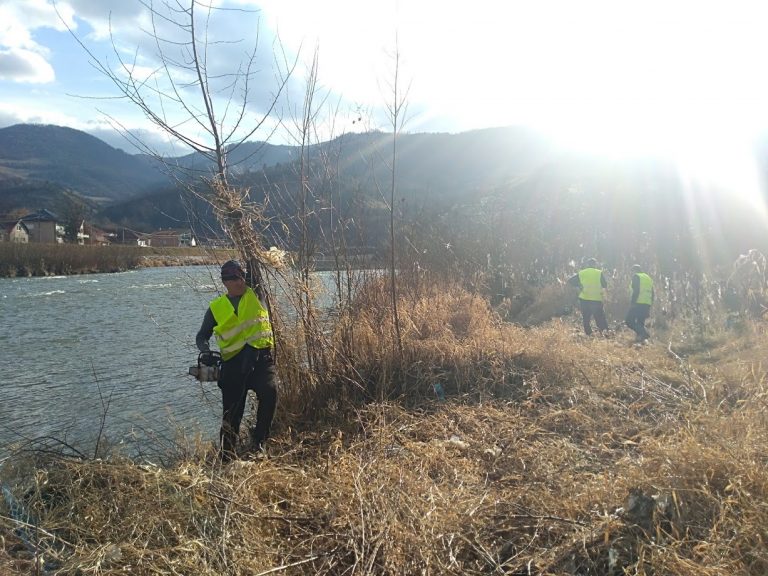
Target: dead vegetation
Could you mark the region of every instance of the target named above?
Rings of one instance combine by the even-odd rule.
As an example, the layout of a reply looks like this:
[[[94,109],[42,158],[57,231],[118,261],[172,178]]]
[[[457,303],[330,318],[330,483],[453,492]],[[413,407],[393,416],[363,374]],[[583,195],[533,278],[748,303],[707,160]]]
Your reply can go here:
[[[144,247],[125,245],[100,246],[96,245],[16,243],[2,242],[0,246],[0,277],[20,277],[82,274],[104,272],[118,272],[143,267],[149,267],[215,264],[232,257],[234,250],[185,247]]]
[[[122,459],[86,460],[43,454],[3,463],[4,502],[0,522],[0,572],[10,574],[306,574],[709,575],[768,574],[768,437],[765,372],[760,362],[768,347],[762,328],[709,340],[710,347],[682,348],[659,337],[649,346],[633,347],[628,333],[605,339],[582,338],[574,317],[527,329],[500,322],[484,301],[455,287],[406,291],[400,302],[404,358],[398,366],[383,334],[389,334],[385,287],[373,284],[351,314],[339,316],[324,380],[287,377],[277,430],[268,460],[240,461],[221,467],[205,445],[166,468]],[[433,388],[440,382],[447,399],[440,401]]]

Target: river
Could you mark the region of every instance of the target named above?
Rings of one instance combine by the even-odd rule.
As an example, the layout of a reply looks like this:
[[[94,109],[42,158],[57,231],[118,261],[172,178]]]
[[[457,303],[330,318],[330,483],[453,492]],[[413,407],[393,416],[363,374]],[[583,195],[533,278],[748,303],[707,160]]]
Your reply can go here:
[[[200,435],[204,441],[216,439],[220,420],[220,394],[215,383],[200,383],[187,375],[188,367],[196,363],[197,350],[193,342],[208,304],[222,287],[211,267],[185,267],[151,268],[113,274],[0,279],[0,369],[3,397],[0,406],[0,459],[13,448],[45,437],[47,443],[60,440],[92,456],[104,416],[104,437],[112,446],[123,444],[128,455],[146,454],[173,443],[178,438]]]

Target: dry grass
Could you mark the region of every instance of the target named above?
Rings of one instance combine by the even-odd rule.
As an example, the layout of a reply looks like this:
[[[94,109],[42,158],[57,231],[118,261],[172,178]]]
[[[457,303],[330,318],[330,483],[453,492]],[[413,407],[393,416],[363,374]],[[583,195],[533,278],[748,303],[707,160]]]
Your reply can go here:
[[[0,244],[0,277],[62,275],[98,272],[115,272],[135,268],[139,265],[142,249],[136,246],[82,246],[70,244],[22,244],[5,242]]]
[[[660,340],[648,346],[634,347],[625,333],[608,340],[582,338],[574,317],[528,329],[501,323],[482,300],[458,289],[426,290],[401,302],[405,356],[400,363],[393,355],[384,288],[374,285],[361,295],[356,315],[340,318],[340,333],[352,334],[352,367],[331,356],[326,381],[309,379],[288,385],[270,459],[219,465],[203,449],[168,469],[119,460],[81,461],[47,457],[5,464],[2,476],[21,507],[2,510],[0,573],[33,574],[35,555],[43,555],[51,574],[378,574],[761,575],[768,573],[768,438],[766,374],[759,361],[768,349],[768,339],[759,328],[732,338],[713,339],[709,349],[683,350]],[[431,386],[438,381],[446,388],[448,400],[438,401]],[[29,516],[29,527],[20,523],[19,509]]]

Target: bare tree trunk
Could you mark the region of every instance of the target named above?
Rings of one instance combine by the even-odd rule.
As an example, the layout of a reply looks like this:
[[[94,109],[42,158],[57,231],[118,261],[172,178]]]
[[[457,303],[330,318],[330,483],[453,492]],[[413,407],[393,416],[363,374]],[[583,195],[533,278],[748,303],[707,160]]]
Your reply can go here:
[[[315,358],[316,346],[312,339],[315,323],[310,281],[312,251],[310,244],[308,221],[309,217],[307,204],[310,191],[308,149],[311,137],[310,133],[313,121],[313,110],[314,96],[317,84],[318,62],[318,53],[315,51],[311,67],[309,72],[303,105],[300,132],[300,147],[299,196],[299,213],[300,233],[299,252],[300,274],[302,292],[300,296],[300,313],[304,328],[304,342],[308,367],[311,372],[316,366]]]
[[[399,83],[400,65],[400,58],[399,47],[396,40],[396,45],[394,57],[394,75],[392,87],[392,102],[387,105],[391,124],[393,129],[392,142],[392,148],[390,194],[390,200],[389,204],[390,216],[389,230],[390,234],[390,291],[392,310],[392,316],[395,346],[398,362],[402,361],[403,355],[403,348],[397,302],[398,301],[396,256],[397,252],[395,229],[396,183],[397,165],[397,142],[399,133],[404,125],[407,106],[407,90],[401,94]]]

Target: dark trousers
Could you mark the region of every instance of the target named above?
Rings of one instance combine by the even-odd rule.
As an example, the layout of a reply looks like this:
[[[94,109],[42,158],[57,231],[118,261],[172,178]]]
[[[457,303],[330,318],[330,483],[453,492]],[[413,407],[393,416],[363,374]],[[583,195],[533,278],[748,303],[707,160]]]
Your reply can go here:
[[[626,325],[636,333],[637,339],[639,341],[647,340],[650,336],[645,327],[645,323],[650,314],[650,305],[646,304],[632,304],[629,310],[625,320]]]
[[[591,301],[579,299],[580,308],[582,315],[584,331],[588,335],[592,335],[591,320],[594,315],[598,330],[603,331],[608,330],[608,327],[605,315],[602,301]]]
[[[237,445],[240,427],[246,404],[248,391],[255,391],[258,403],[255,425],[250,430],[251,441],[255,447],[268,439],[277,403],[277,380],[275,366],[270,350],[258,350],[247,346],[232,359],[222,363],[221,372],[218,385],[222,393],[223,416],[220,437],[222,452],[233,454]]]

